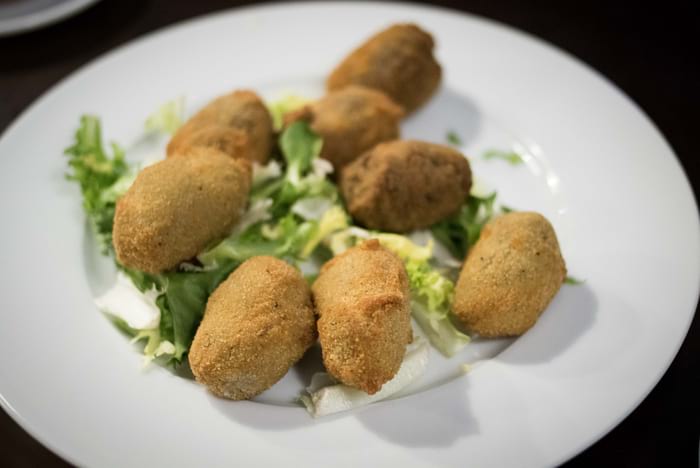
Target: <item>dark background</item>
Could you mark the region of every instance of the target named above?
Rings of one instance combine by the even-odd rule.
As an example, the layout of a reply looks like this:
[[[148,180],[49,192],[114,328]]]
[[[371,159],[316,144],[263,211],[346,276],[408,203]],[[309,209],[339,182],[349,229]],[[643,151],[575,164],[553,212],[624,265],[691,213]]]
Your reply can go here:
[[[649,8],[635,2],[544,2],[509,0],[476,0],[462,2],[446,1],[432,2],[500,21],[535,35],[569,52],[599,71],[625,92],[650,116],[673,147],[690,179],[697,200],[700,181],[697,144],[700,121],[700,48],[696,46],[700,29],[700,16],[693,11],[695,2],[655,2]],[[4,130],[24,109],[59,80],[102,53],[153,30],[193,16],[255,2],[163,0],[104,0],[76,17],[48,28],[0,40],[0,132]],[[634,412],[600,441],[568,463],[571,467],[594,466],[698,466],[700,426],[700,377],[699,356],[700,328],[696,317],[680,352],[658,385]],[[32,439],[0,410],[0,466],[11,467],[38,466],[65,466],[64,462]]]

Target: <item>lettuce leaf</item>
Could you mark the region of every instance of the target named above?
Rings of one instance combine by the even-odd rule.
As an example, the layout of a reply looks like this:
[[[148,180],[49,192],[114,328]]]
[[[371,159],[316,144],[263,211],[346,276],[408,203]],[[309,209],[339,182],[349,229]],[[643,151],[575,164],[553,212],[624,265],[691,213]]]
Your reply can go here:
[[[453,299],[454,293],[454,283],[448,279],[431,266],[428,262],[409,259],[405,263],[406,269],[410,284],[415,300],[425,305],[431,314],[438,316],[446,316]]]
[[[144,125],[147,132],[158,132],[167,135],[173,135],[184,122],[184,97],[166,102],[162,105],[152,114],[147,118]]]
[[[327,373],[317,373],[312,376],[311,382],[299,398],[300,402],[304,405],[311,416],[315,418],[329,415],[362,407],[377,401],[385,399],[395,394],[422,376],[427,368],[428,356],[428,347],[424,340],[417,339],[409,347],[402,363],[396,375],[389,381],[385,383],[377,393],[370,395],[365,392],[337,382]]]
[[[274,129],[278,131],[282,129],[284,122],[284,116],[288,113],[299,109],[311,101],[300,96],[292,94],[287,94],[281,98],[267,104],[268,109],[272,117]]]
[[[571,285],[581,285],[585,283],[585,280],[582,280],[572,276],[566,276],[564,282],[564,284]]]
[[[453,130],[449,130],[446,134],[446,139],[449,144],[456,147],[462,146],[462,141],[459,135]]]
[[[470,195],[468,199],[462,206],[457,214],[452,217],[432,225],[431,230],[434,236],[442,245],[448,249],[453,256],[459,259],[464,259],[470,247],[474,245],[478,239],[484,225],[494,217],[494,203],[497,195],[495,192],[485,197]]]
[[[156,303],[162,313],[159,328],[159,340],[174,343],[174,348],[172,358],[172,363],[179,363],[189,348],[197,328],[202,318],[206,305],[209,296],[224,279],[238,266],[239,262],[228,262],[221,265],[215,270],[199,272],[174,272],[161,275],[167,285],[165,292],[158,296]]]
[[[508,163],[513,166],[522,164],[524,162],[520,154],[514,151],[508,151],[493,149],[491,149],[484,152],[483,158],[486,160],[500,159]]]
[[[288,214],[275,223],[266,224],[258,223],[252,226],[242,233],[229,236],[211,249],[199,255],[198,259],[206,269],[216,268],[221,264],[230,261],[236,261],[241,262],[254,256],[265,255],[291,259],[296,258],[315,228],[315,223],[301,221],[295,214]]]
[[[100,121],[96,116],[85,115],[80,118],[80,126],[75,134],[73,145],[66,149],[65,153],[69,158],[68,163],[70,170],[66,177],[80,185],[83,201],[83,207],[103,253],[106,254],[113,250],[112,241],[112,229],[118,191],[112,187],[123,177],[129,175],[129,167],[125,160],[124,152],[117,144],[112,144],[112,156],[108,155],[103,146]]]
[[[347,226],[347,216],[337,204],[339,197],[337,187],[325,177],[329,167],[318,159],[322,144],[321,138],[312,131],[307,122],[299,121],[288,126],[280,136],[279,145],[285,161],[284,171],[276,178],[268,173],[277,173],[277,169],[260,169],[265,175],[254,189],[253,207],[263,207],[261,200],[267,200],[263,210],[255,214],[259,222],[253,223],[244,230],[235,230],[231,235],[209,250],[199,255],[198,260],[207,268],[215,268],[218,264],[228,261],[243,261],[255,255],[270,255],[291,260],[302,260],[308,258],[321,241],[330,234]],[[319,207],[324,208],[322,214]]]
[[[412,315],[431,343],[436,348],[445,356],[450,357],[471,341],[469,337],[456,328],[452,320],[450,309],[454,296],[454,283],[443,275],[426,261],[408,260],[406,264],[406,270],[408,275],[412,300]]]
[[[412,315],[430,342],[440,353],[449,358],[453,356],[471,341],[469,336],[461,332],[453,323],[450,315],[441,316],[432,314],[421,302],[412,301]]]
[[[314,228],[310,235],[299,252],[299,257],[303,259],[308,258],[320,243],[324,239],[336,232],[348,227],[348,216],[340,206],[336,205],[326,210],[318,222],[310,221],[314,224]]]
[[[322,145],[322,139],[312,131],[308,123],[303,121],[298,121],[293,123],[284,130],[279,139],[279,146],[285,161],[286,165],[282,180],[274,188],[265,195],[274,201],[271,211],[274,216],[284,215],[297,200],[306,197],[322,196],[334,200],[338,198],[338,191],[336,186],[326,178],[322,166],[313,163],[318,160]]]

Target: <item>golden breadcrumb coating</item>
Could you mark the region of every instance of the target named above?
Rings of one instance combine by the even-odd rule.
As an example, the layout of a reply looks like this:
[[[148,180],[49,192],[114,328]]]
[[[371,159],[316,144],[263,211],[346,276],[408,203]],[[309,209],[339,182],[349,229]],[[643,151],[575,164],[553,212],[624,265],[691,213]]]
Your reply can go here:
[[[280,380],[316,340],[315,320],[309,287],[299,271],[281,260],[267,256],[258,256],[248,260],[241,265],[213,292],[208,301],[202,322],[197,331],[189,352],[189,363],[197,381],[205,385],[214,395],[235,400],[249,399],[259,394]]]
[[[375,240],[370,240],[350,249],[326,263],[312,286],[313,296],[319,317],[318,329],[324,364],[329,373],[345,384],[373,394],[380,390],[383,384],[392,379],[398,370],[404,357],[406,346],[412,339],[409,286],[404,264],[392,253],[384,248]]]
[[[187,155],[190,148],[203,146],[216,148],[235,158],[245,159],[263,164],[268,161],[273,145],[273,126],[272,119],[267,108],[261,99],[253,91],[239,90],[215,99],[197,113],[180,128],[172,138],[167,147],[167,156]]]
[[[212,242],[226,236],[239,217],[247,202],[251,181],[251,168],[247,161],[235,160],[216,150],[209,148],[193,148],[187,157],[166,159],[143,169],[125,195],[118,200],[114,220],[113,239],[117,260],[124,266],[154,274],[174,268],[183,261],[193,258]]]
[[[396,232],[404,232],[427,227],[457,212],[468,196],[471,185],[471,171],[468,161],[461,153],[447,146],[412,140],[399,140],[380,144],[344,168],[340,180],[341,190],[349,211],[353,217],[368,228]]]
[[[342,61],[327,79],[326,86],[329,91],[337,90],[352,84],[362,85],[380,90],[410,113],[425,103],[432,95],[439,85],[442,73],[441,68],[433,56],[434,41],[431,35],[413,24],[396,24],[374,35]]]
[[[549,221],[540,214],[532,212],[513,212],[490,221],[483,229],[479,240],[469,252],[456,285],[453,312],[468,330],[485,337],[500,337],[521,335],[533,326],[559,289],[566,276],[566,269],[555,233]]]
[[[382,92],[361,86],[351,85],[340,90],[331,92],[316,102],[286,116],[286,122],[302,119],[308,121],[313,131],[323,138],[323,146],[320,156],[333,164],[336,175],[347,164],[379,143],[396,139],[400,133],[399,123],[404,111]]]

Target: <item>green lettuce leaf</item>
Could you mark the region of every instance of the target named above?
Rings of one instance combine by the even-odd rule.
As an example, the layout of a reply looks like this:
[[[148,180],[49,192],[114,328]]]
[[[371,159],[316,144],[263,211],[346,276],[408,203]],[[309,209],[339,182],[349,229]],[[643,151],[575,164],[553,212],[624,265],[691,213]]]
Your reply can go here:
[[[179,98],[167,102],[162,105],[152,114],[145,120],[145,128],[147,132],[159,132],[168,135],[173,135],[184,122],[184,98]]]
[[[309,100],[297,95],[289,94],[277,100],[267,104],[268,109],[272,117],[274,129],[277,131],[281,130],[283,126],[285,114],[300,109],[309,102]]]
[[[83,207],[103,253],[106,254],[112,251],[112,228],[118,190],[113,187],[121,178],[129,175],[129,167],[125,160],[123,151],[117,144],[112,144],[112,156],[108,155],[103,146],[100,121],[96,116],[83,115],[80,121],[80,126],[74,135],[74,144],[65,150],[65,154],[69,157],[68,164],[70,168],[67,178],[78,183],[81,190],[83,201]]]
[[[325,211],[318,223],[314,221],[314,228],[307,240],[306,240],[299,253],[299,257],[303,259],[308,258],[320,243],[323,240],[335,232],[342,230],[348,227],[348,216],[340,206],[336,205]]]
[[[470,342],[470,337],[459,330],[453,323],[450,315],[440,316],[440,314],[434,314],[421,302],[413,300],[411,304],[412,312],[413,317],[432,345],[446,357],[450,357],[454,355]]]
[[[227,262],[214,270],[199,272],[175,272],[162,275],[167,285],[164,292],[157,298],[156,303],[161,312],[161,319],[159,329],[159,340],[168,341],[174,344],[173,362],[179,363],[184,355],[188,350],[197,328],[203,316],[207,301],[209,296],[224,279],[238,266],[239,262]]]
[[[585,280],[583,280],[576,278],[572,276],[566,276],[564,283],[568,285],[580,285],[585,283]]]
[[[430,265],[427,261],[407,260],[405,264],[410,284],[415,300],[424,304],[432,314],[446,316],[453,299],[454,293],[454,284]]]
[[[295,215],[290,213],[279,220],[268,224],[258,223],[252,226],[242,233],[229,236],[211,249],[199,255],[198,259],[206,269],[215,268],[219,265],[231,261],[242,262],[254,256],[265,255],[291,259],[298,257],[301,250],[311,236],[315,227],[315,222],[303,222]]]
[[[347,226],[347,217],[341,208],[334,209],[339,198],[337,187],[325,177],[324,166],[318,160],[322,144],[321,138],[312,131],[306,122],[298,121],[286,128],[279,138],[279,145],[286,164],[284,170],[279,176],[266,176],[256,188],[256,200],[271,200],[268,210],[270,221],[255,223],[242,232],[236,232],[209,250],[199,255],[198,260],[208,269],[227,261],[243,261],[255,255],[270,255],[291,260],[301,260],[309,257],[321,241],[330,234]],[[317,219],[304,219],[300,214],[309,214],[311,206],[319,204],[332,207]],[[266,172],[278,173],[271,170]]]
[[[459,147],[463,144],[461,139],[459,135],[453,130],[449,130],[446,135],[446,139],[449,144],[453,146]]]
[[[292,205],[298,200],[305,197],[320,196],[337,199],[337,188],[333,183],[326,179],[325,174],[320,174],[315,170],[314,163],[320,153],[322,145],[322,139],[312,131],[308,123],[303,121],[297,121],[288,126],[280,136],[279,145],[286,164],[282,180],[277,184],[272,184],[273,190],[268,190],[264,195],[274,201],[271,210],[274,216],[281,216],[287,213]]]
[[[454,295],[454,284],[426,261],[409,260],[405,262],[412,298],[412,315],[431,343],[435,347],[444,355],[448,357],[452,356],[470,341],[469,337],[457,329],[451,319],[450,310]]]
[[[470,195],[467,201],[456,215],[433,225],[431,229],[433,236],[444,246],[449,250],[452,255],[459,259],[464,259],[470,247],[474,245],[479,238],[483,226],[494,217],[494,204],[496,197],[496,192],[484,197]]]
[[[370,235],[377,239],[385,247],[391,250],[403,260],[407,262],[424,262],[430,259],[433,253],[433,242],[431,238],[425,246],[420,246],[416,244],[407,237],[402,235],[391,233],[385,233],[375,232]]]
[[[500,159],[512,165],[519,165],[524,162],[522,158],[519,154],[514,151],[506,151],[493,149],[485,151],[483,158],[486,160]]]

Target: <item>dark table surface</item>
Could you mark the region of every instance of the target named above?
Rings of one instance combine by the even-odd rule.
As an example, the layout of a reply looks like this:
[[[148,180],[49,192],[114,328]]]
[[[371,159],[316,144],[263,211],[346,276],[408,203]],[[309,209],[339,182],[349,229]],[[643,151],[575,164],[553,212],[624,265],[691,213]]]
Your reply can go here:
[[[652,119],[671,144],[690,179],[696,198],[700,184],[697,148],[700,101],[700,48],[694,46],[700,26],[700,17],[693,10],[693,3],[655,2],[652,8],[629,2],[525,2],[516,0],[475,0],[462,2],[445,1],[433,2],[500,21],[540,37],[574,55],[602,73],[632,98]],[[58,81],[102,53],[151,31],[193,16],[250,3],[220,0],[195,1],[157,0],[104,0],[76,17],[44,29],[0,40],[0,131],[4,130],[26,107]],[[638,408],[601,440],[569,462],[567,466],[698,466],[698,446],[700,433],[699,386],[700,327],[696,316],[682,348],[660,382]],[[0,413],[0,466],[64,466],[64,462],[34,440],[4,413]]]

